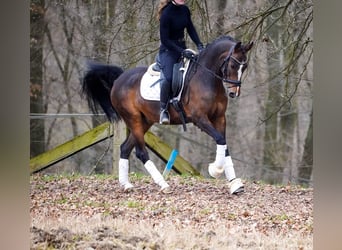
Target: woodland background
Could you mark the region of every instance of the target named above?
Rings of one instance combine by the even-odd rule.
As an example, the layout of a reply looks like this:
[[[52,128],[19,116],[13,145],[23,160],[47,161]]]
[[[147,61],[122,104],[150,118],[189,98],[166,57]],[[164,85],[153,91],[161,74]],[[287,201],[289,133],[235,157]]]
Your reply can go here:
[[[227,111],[227,140],[237,173],[243,179],[260,180],[270,183],[296,183],[312,186],[313,182],[312,169],[313,135],[312,131],[313,109],[313,1],[287,0],[272,1],[260,0],[213,0],[188,0],[187,4],[191,10],[193,20],[202,41],[207,44],[222,35],[230,35],[245,43],[253,39],[255,44],[249,55],[249,66],[244,75],[241,96],[237,99],[230,99]],[[31,158],[68,140],[105,121],[105,116],[79,115],[91,113],[86,100],[82,98],[80,81],[88,59],[122,66],[126,69],[141,65],[148,65],[153,62],[159,46],[159,24],[155,16],[158,0],[31,0],[30,11],[30,151]],[[155,125],[151,130],[160,136],[203,174],[206,177],[208,163],[214,160],[216,147],[213,140],[194,126],[188,124],[188,131],[184,133],[181,126],[162,127]],[[107,140],[55,165],[44,171],[51,173],[76,172],[81,174],[100,173],[113,173],[112,159],[119,156],[112,154],[113,140]],[[144,172],[142,163],[137,161],[133,152],[131,156],[131,171]],[[151,156],[160,169],[164,169],[164,163],[150,152]],[[196,48],[190,38],[186,36],[189,48]]]

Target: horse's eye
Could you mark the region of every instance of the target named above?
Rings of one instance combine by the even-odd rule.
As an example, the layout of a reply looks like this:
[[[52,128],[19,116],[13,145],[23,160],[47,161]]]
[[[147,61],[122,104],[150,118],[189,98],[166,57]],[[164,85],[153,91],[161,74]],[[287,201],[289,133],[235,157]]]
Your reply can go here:
[[[231,64],[231,69],[233,70],[237,70],[238,68],[236,64],[234,63]]]

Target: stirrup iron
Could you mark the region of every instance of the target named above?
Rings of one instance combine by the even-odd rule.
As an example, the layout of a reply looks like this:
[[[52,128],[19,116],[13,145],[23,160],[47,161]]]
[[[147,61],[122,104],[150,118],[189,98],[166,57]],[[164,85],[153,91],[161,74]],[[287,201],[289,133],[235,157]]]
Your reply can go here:
[[[170,120],[168,112],[166,109],[162,109],[164,110],[161,110],[160,115],[160,119],[159,123],[161,124],[165,124],[164,125],[170,124]]]

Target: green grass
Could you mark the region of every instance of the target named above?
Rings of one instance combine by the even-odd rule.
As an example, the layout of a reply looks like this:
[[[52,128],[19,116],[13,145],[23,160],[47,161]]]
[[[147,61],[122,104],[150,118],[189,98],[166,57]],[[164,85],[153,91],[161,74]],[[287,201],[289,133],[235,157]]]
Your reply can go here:
[[[126,202],[125,205],[126,206],[129,208],[132,208],[140,210],[144,210],[144,208],[145,208],[141,202],[133,200],[130,200]]]
[[[211,209],[209,208],[205,208],[201,210],[200,209],[200,214],[207,215],[209,215],[211,213]]]

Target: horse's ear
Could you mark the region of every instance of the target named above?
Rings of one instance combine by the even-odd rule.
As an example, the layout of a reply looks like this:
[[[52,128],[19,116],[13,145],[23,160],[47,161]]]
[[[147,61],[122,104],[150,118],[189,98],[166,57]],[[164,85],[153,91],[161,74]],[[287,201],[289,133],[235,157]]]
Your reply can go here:
[[[253,41],[249,42],[247,45],[246,44],[244,48],[247,53],[253,46],[254,44],[254,42]]]
[[[234,48],[234,51],[237,52],[241,49],[242,43],[241,42],[237,42]]]

